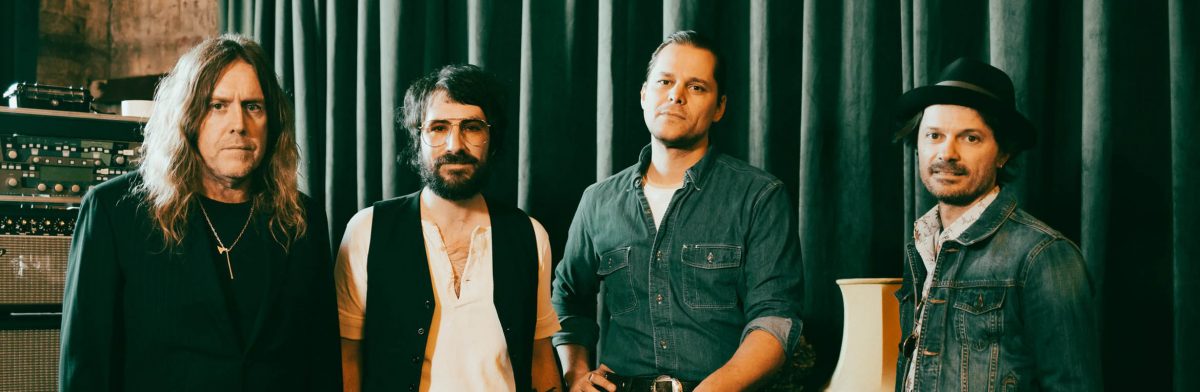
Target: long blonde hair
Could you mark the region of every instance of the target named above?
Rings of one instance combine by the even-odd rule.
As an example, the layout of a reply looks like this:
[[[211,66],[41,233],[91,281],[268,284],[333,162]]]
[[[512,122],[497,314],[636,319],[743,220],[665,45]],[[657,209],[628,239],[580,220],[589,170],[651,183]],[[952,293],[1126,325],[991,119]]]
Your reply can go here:
[[[255,42],[242,36],[228,34],[206,40],[182,56],[174,68],[161,82],[155,93],[156,106],[145,128],[145,137],[141,149],[143,160],[140,167],[142,182],[133,189],[149,207],[151,218],[162,233],[165,247],[179,246],[185,237],[189,213],[198,201],[193,196],[203,191],[202,178],[206,167],[197,145],[198,133],[208,111],[208,103],[221,72],[230,64],[238,60],[246,61],[255,69],[264,96],[268,119],[267,150],[260,164],[251,175],[253,209],[270,214],[268,225],[272,236],[286,251],[306,230],[304,210],[297,184],[297,170],[299,158],[292,107],[279,83],[263,49]]]

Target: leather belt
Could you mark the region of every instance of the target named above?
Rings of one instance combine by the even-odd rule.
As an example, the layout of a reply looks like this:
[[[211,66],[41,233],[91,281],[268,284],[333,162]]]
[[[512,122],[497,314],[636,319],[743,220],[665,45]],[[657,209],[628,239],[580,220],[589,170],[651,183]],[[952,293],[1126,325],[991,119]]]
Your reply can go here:
[[[695,389],[699,382],[682,381],[668,375],[652,376],[628,377],[611,373],[605,378],[617,385],[616,392],[689,392]]]

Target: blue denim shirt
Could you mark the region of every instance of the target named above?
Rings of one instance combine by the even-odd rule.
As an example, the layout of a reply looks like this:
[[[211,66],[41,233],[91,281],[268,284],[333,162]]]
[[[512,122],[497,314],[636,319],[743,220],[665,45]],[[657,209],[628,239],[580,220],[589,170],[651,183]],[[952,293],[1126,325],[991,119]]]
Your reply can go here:
[[[688,381],[702,380],[729,360],[748,331],[760,329],[774,335],[789,355],[800,335],[801,265],[796,225],[783,184],[768,173],[713,150],[686,172],[683,187],[674,193],[658,231],[642,189],[642,176],[650,160],[650,147],[643,149],[638,164],[586,189],[571,226],[563,258],[556,270],[552,301],[563,329],[553,337],[553,344],[579,344],[594,350],[599,339],[598,360],[624,376],[670,375]],[[597,294],[602,295],[602,305],[597,313]]]
[[[1006,187],[975,223],[956,239],[946,241],[939,253],[928,297],[920,310],[926,314],[921,333],[910,359],[902,342],[896,373],[896,390],[903,391],[910,360],[916,360],[913,391],[995,391],[1040,390],[1101,391],[1097,326],[1092,288],[1082,255],[1076,245],[1059,233],[1018,208],[1012,192]],[[899,300],[902,337],[911,336],[926,270],[914,245],[910,242],[907,247],[903,285],[895,294]]]

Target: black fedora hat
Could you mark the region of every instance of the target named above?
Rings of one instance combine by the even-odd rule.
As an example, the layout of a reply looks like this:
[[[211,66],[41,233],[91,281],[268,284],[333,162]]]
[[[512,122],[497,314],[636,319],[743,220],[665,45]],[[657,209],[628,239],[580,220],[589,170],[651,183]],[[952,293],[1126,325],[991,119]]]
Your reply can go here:
[[[968,58],[959,58],[944,69],[936,84],[912,89],[899,98],[897,106],[897,120],[903,123],[929,106],[937,104],[949,104],[970,107],[988,116],[992,123],[988,124],[999,137],[1010,139],[1013,152],[1030,148],[1036,144],[1036,134],[1032,122],[1016,110],[1014,89],[1012,81],[1006,73],[988,64]],[[904,129],[895,135],[897,140],[908,136]]]

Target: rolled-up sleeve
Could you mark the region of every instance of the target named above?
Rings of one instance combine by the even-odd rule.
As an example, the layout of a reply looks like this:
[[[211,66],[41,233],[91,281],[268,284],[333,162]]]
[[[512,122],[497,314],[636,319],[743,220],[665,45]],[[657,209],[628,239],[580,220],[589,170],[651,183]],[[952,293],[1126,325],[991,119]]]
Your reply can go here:
[[[598,339],[599,326],[596,320],[597,308],[597,297],[599,282],[595,267],[596,259],[587,222],[590,214],[589,201],[593,195],[590,189],[583,196],[570,227],[563,257],[556,269],[552,297],[552,304],[559,318],[561,330],[553,336],[552,343],[556,346],[566,344],[578,344],[593,350]]]
[[[802,331],[802,322],[799,317],[802,294],[802,268],[797,227],[785,192],[780,181],[776,180],[759,194],[752,206],[744,273],[744,291],[745,317],[749,321],[743,330],[742,339],[753,330],[762,330],[769,333],[779,340],[787,356],[791,355]]]
[[[355,214],[348,223],[337,253],[335,262],[334,277],[340,334],[343,339],[361,340],[365,314],[367,287],[367,258],[369,254],[373,217],[373,207],[369,207]]]

